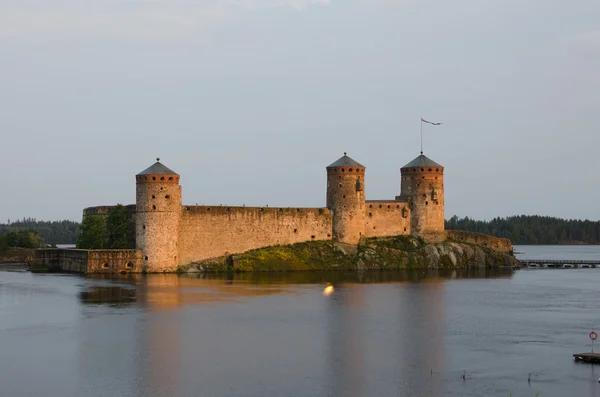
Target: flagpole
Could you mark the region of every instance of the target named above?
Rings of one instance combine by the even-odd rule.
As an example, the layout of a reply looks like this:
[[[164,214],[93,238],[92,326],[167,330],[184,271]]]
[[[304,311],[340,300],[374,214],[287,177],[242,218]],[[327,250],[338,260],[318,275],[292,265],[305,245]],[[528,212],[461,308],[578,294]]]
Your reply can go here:
[[[423,139],[422,130],[423,122],[421,117],[420,130],[420,136],[421,144],[421,148],[420,152],[422,156],[423,153]]]
[[[421,155],[423,155],[423,136],[422,132],[423,128],[423,123],[425,123],[433,125],[442,125],[442,123],[436,123],[426,120],[421,117],[420,136],[421,134],[420,140],[421,138]]]

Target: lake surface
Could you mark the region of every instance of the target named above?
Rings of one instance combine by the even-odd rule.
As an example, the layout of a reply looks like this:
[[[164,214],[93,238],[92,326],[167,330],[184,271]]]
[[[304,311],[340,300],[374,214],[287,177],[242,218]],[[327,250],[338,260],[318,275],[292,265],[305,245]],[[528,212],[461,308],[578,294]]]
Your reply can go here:
[[[600,396],[600,367],[574,362],[571,354],[590,350],[589,332],[600,325],[599,297],[600,269],[538,269],[503,272],[481,270],[448,272],[251,274],[217,277],[162,275],[117,277],[119,278],[27,273],[16,266],[4,266],[0,274],[0,396],[427,396]],[[322,294],[329,282],[335,287],[331,296]],[[532,249],[519,246],[515,250],[533,255]],[[552,260],[551,252],[534,253]],[[594,259],[578,257],[577,251],[569,253],[573,259]]]

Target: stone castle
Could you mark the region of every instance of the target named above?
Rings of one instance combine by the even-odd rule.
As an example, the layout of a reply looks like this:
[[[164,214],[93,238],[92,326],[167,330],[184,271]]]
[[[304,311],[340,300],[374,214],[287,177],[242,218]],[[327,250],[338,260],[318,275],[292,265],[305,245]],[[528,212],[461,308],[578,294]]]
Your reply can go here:
[[[136,205],[127,207],[134,212],[136,247],[141,253],[142,269],[149,272],[175,272],[179,266],[206,259],[244,252],[258,248],[316,240],[334,240],[341,243],[356,244],[364,237],[410,235],[436,242],[444,238],[444,202],[443,167],[422,154],[401,168],[401,192],[393,200],[365,200],[365,167],[345,154],[326,168],[327,176],[326,208],[297,208],[198,206],[182,205],[182,194],[179,175],[159,161],[136,175]],[[93,207],[84,209],[84,216],[106,213],[110,207]]]

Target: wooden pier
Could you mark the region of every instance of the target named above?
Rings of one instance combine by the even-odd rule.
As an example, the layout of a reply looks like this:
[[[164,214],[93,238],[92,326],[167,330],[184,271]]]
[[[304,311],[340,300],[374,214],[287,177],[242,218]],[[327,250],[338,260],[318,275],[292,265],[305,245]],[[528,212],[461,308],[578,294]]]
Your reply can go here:
[[[573,354],[575,361],[580,361],[586,363],[600,363],[600,353],[593,353],[589,352],[587,353],[583,353]]]
[[[600,267],[600,260],[572,260],[564,259],[560,260],[530,259],[519,259],[519,260],[524,268],[595,268]]]

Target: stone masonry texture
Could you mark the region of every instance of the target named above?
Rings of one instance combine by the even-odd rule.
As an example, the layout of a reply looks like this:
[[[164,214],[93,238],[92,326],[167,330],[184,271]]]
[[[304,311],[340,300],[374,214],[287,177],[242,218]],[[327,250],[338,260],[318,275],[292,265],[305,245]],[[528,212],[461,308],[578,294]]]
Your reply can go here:
[[[410,235],[410,211],[406,202],[394,201],[366,201],[365,232],[366,237],[380,237],[385,236]]]
[[[428,238],[430,236],[434,236],[444,231],[444,200],[443,167],[414,167],[401,169],[401,191],[400,200],[408,202],[411,213],[410,221],[411,227],[411,235],[418,237]]]
[[[136,175],[136,211],[135,222],[136,248],[143,251],[144,269],[149,272],[165,272],[174,271],[179,263],[179,249],[178,245],[180,232],[181,208],[181,189],[178,175]]]
[[[182,210],[179,238],[179,246],[180,264],[186,264],[198,260],[217,257],[229,254],[241,253],[250,250],[267,246],[284,245],[305,241],[330,240],[332,235],[332,223],[330,210],[322,208],[292,208],[246,207],[197,206],[185,206]]]
[[[310,241],[330,240],[356,245],[364,238],[409,235],[434,242],[447,239],[466,243],[479,244],[506,252],[512,249],[510,242],[481,235],[444,232],[444,170],[443,166],[401,167],[401,193],[395,199],[366,201],[365,196],[365,167],[345,156],[326,168],[327,183],[325,208],[282,208],[260,207],[194,206],[182,205],[182,193],[178,175],[158,162],[146,171],[136,176],[136,204],[126,207],[135,214],[136,250],[125,250],[122,257],[97,252],[79,260],[90,271],[106,271],[106,263],[115,264],[115,270],[158,272],[174,272],[181,266],[200,261],[266,247]],[[111,206],[85,208],[84,215],[105,215]],[[151,174],[157,170],[174,173]],[[45,256],[44,261],[57,260]],[[70,262],[65,256],[64,263]]]
[[[327,167],[327,198],[326,202],[327,208],[331,210],[332,214],[332,222],[333,238],[339,241],[350,244],[357,244],[361,237],[365,235],[365,167],[340,166],[338,167]]]

